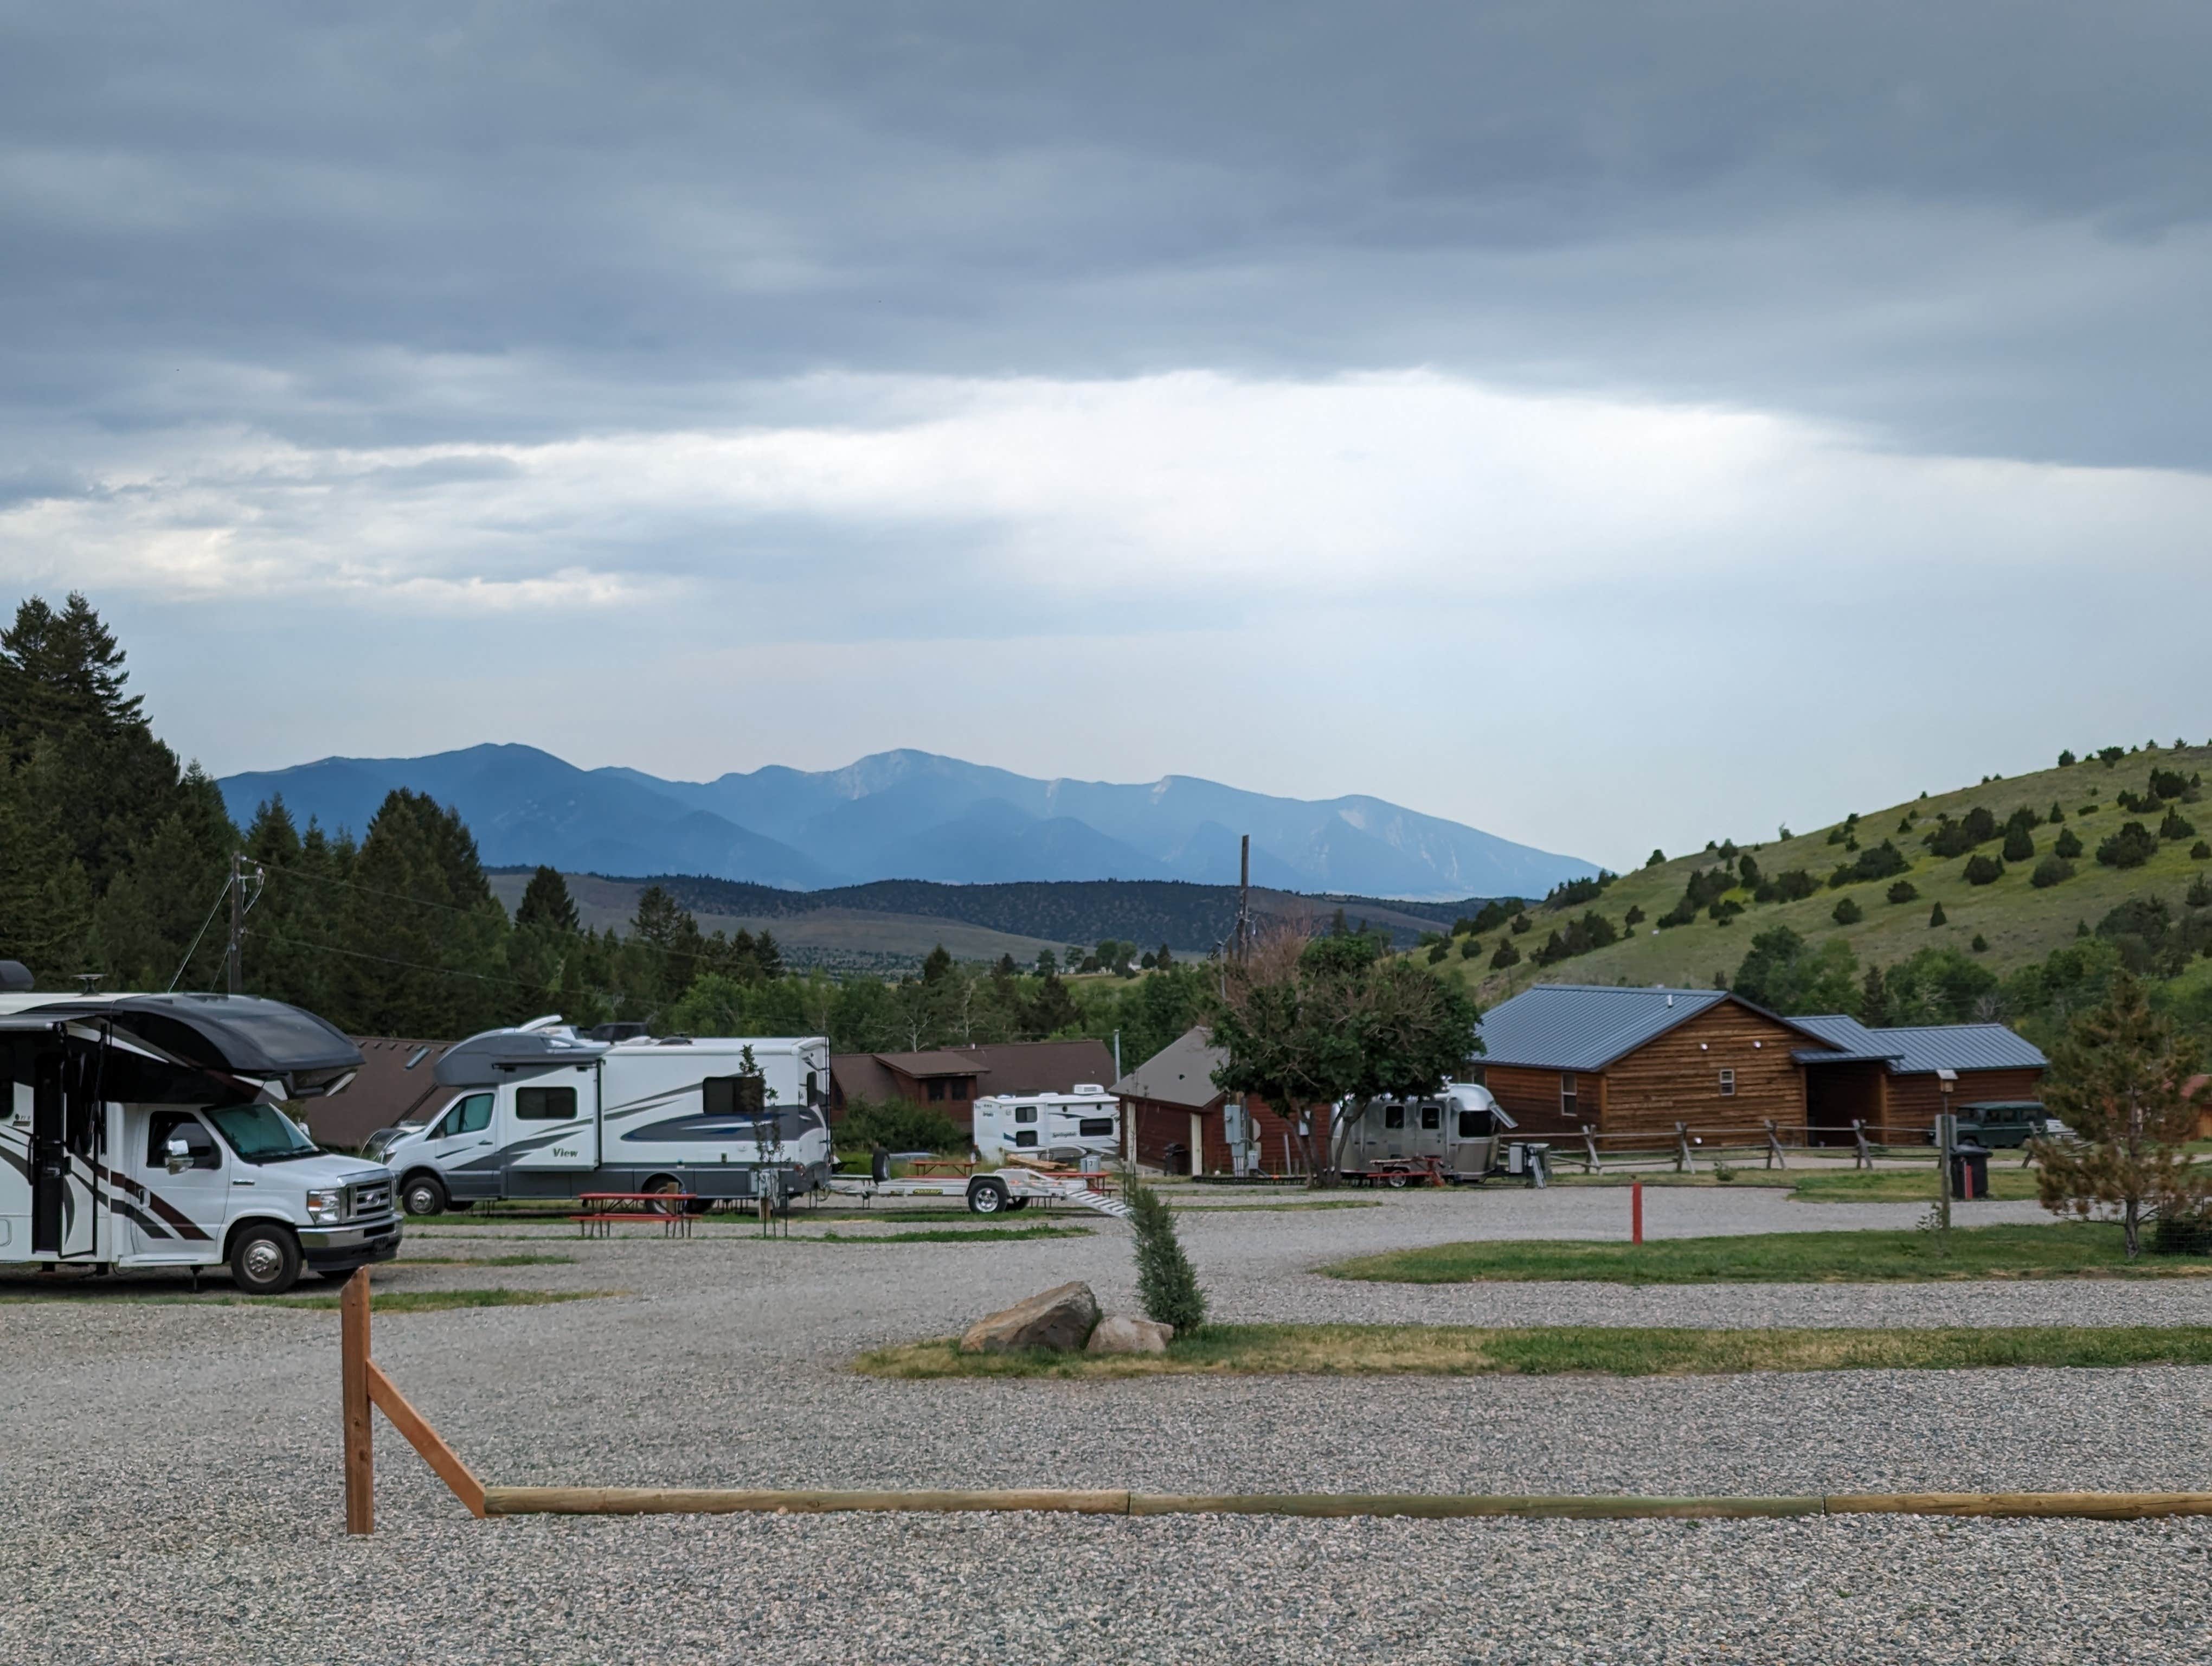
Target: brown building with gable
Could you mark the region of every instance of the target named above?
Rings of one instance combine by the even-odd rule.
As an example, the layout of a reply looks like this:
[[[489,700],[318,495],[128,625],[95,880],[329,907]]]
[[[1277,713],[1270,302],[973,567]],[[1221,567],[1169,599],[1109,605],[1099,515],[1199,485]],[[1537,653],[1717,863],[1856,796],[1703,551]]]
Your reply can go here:
[[[1872,1029],[1841,1014],[1784,1018],[1722,990],[1538,984],[1485,1014],[1477,1073],[1504,1108],[1529,1133],[1673,1135],[1674,1128],[1753,1128],[1771,1119],[1782,1129],[1809,1128],[1812,1143],[1849,1143],[1855,1120],[1876,1140],[1903,1144],[1927,1135],[1948,1097],[1955,1111],[1974,1104],[2038,1099],[2046,1061],[2039,1050],[2003,1025],[1990,1024]]]
[[[841,1119],[849,1101],[864,1098],[878,1104],[900,1100],[936,1110],[963,1126],[972,1126],[972,1102],[980,1096],[1071,1092],[1079,1085],[1105,1085],[1115,1076],[1113,1054],[1103,1042],[1086,1039],[968,1045],[917,1052],[836,1054],[831,1058],[830,1116],[833,1123]]]

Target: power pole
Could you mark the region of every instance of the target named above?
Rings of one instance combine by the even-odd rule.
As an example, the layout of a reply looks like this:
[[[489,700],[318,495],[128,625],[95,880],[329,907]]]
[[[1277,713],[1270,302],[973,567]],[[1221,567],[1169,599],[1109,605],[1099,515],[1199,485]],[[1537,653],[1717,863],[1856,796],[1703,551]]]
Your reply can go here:
[[[243,931],[242,856],[234,851],[231,859],[228,891],[230,915],[227,960],[227,991],[233,995],[242,994],[242,943]]]
[[[1241,841],[1239,900],[1234,940],[1234,957],[1241,964],[1248,956],[1251,933],[1249,909],[1249,834],[1245,834]]]

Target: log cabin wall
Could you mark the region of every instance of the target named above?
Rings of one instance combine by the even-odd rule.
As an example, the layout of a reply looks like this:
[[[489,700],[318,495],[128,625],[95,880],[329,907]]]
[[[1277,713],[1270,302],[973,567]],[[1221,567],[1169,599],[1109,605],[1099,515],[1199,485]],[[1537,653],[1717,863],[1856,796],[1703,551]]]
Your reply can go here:
[[[1770,1118],[1786,1129],[1806,1122],[1804,1071],[1791,1058],[1793,1049],[1817,1045],[1808,1036],[1732,1000],[1719,1003],[1613,1063],[1605,1073],[1603,1132],[1672,1134],[1678,1121],[1693,1128],[1753,1128]],[[1723,1091],[1723,1070],[1734,1072],[1733,1093]]]
[[[1595,1073],[1576,1073],[1575,1115],[1571,1118],[1563,1114],[1563,1072],[1528,1067],[1490,1065],[1481,1071],[1485,1085],[1522,1131],[1538,1135],[1578,1133],[1582,1123],[1601,1124],[1602,1078]]]
[[[1938,1078],[1932,1073],[1893,1075],[1888,1082],[1887,1117],[1881,1137],[1887,1143],[1893,1132],[1899,1143],[1910,1143],[1912,1137],[1932,1134],[1936,1117],[1945,1109]],[[1978,1102],[2041,1100],[2043,1072],[2033,1067],[1960,1072],[1950,1098],[1954,1107]]]

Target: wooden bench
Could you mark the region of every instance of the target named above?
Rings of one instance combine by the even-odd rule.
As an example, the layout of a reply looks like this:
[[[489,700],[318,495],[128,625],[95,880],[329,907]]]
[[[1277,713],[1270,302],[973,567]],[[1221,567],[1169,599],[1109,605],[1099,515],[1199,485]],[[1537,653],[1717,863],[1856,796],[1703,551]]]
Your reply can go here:
[[[613,1225],[621,1223],[661,1225],[664,1237],[690,1237],[693,1216],[690,1206],[700,1200],[696,1194],[672,1192],[648,1193],[587,1193],[579,1195],[578,1201],[586,1207],[584,1211],[568,1217],[580,1225],[580,1236],[611,1237]]]

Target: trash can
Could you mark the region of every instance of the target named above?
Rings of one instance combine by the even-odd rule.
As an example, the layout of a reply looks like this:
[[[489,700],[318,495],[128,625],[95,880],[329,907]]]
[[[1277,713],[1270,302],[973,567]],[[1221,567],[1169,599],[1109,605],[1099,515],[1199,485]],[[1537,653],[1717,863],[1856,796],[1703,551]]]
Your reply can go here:
[[[1960,1201],[1984,1200],[1989,1196],[1988,1148],[1976,1142],[1967,1141],[1953,1145],[1951,1155],[1950,1184],[1953,1197]]]

